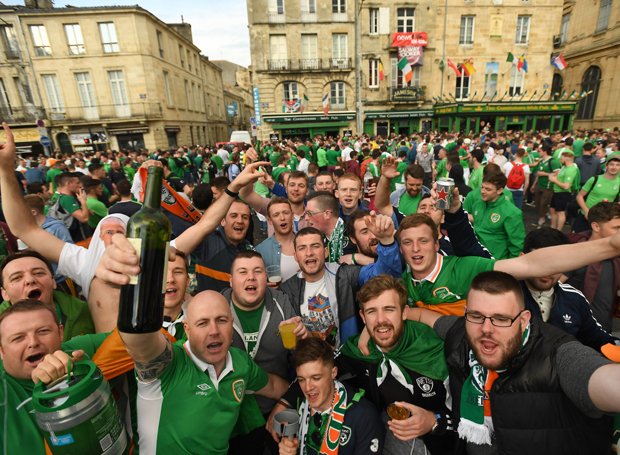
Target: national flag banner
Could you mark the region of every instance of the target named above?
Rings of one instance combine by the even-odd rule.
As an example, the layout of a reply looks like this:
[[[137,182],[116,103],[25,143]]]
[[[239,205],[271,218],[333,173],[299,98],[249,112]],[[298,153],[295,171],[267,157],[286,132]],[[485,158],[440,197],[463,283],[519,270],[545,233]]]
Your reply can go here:
[[[461,67],[466,76],[470,76],[474,74],[476,71],[471,60],[469,60],[461,64]]]
[[[382,63],[380,60],[379,65],[379,69],[378,67],[379,73],[379,80],[382,81],[386,78],[385,77],[384,68]]]
[[[423,58],[423,46],[404,46],[398,48],[398,58],[399,62],[402,58],[406,58],[411,66],[419,65],[423,64],[422,58]]]
[[[513,63],[515,59],[513,54],[510,52],[509,51],[506,59],[507,62]]]
[[[461,76],[461,72],[459,68],[452,60],[448,59],[447,61],[447,65],[455,72],[456,76],[460,77]]]
[[[304,94],[302,99],[300,99],[300,104],[299,113],[303,113],[305,109],[308,99],[306,95],[307,94]]]
[[[407,83],[410,83],[412,79],[413,73],[413,71],[409,62],[406,57],[403,57],[398,63],[398,68],[402,71],[403,75],[404,78]]]
[[[325,94],[322,99],[322,103],[324,115],[327,116],[329,111],[329,94]]]
[[[551,58],[551,64],[556,68],[561,71],[565,69],[567,67],[567,63],[562,54],[558,54],[560,55]]]
[[[526,74],[528,71],[528,64],[526,59],[524,57],[523,60],[522,69]]]
[[[287,100],[285,101],[286,107],[286,112],[289,113],[294,113],[299,111],[301,104],[300,99],[295,99],[291,100]]]
[[[517,69],[520,71],[522,70],[525,60],[524,56],[523,55],[519,57],[517,65]]]

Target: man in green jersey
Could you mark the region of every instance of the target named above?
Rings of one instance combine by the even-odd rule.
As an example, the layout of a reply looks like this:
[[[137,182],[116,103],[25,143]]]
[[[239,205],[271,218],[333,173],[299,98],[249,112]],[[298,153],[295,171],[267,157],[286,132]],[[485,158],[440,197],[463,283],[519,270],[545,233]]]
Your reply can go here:
[[[77,355],[76,349],[84,350],[88,356],[92,356],[98,346],[108,334],[101,334],[75,338],[63,344],[63,326],[59,323],[53,308],[34,299],[25,299],[16,303],[0,315],[0,397],[0,429],[0,453],[7,455],[17,454],[44,455],[46,451],[43,438],[34,419],[34,412],[31,399],[34,386],[33,379],[49,382],[50,378],[44,370],[35,371],[43,361],[62,348]],[[53,360],[53,364],[64,370],[59,362]]]
[[[439,247],[437,227],[430,217],[422,214],[415,214],[405,218],[401,223],[397,233],[401,254],[407,264],[407,269],[403,275],[403,279],[408,289],[409,305],[427,308],[448,315],[463,315],[466,295],[475,276],[481,272],[493,270],[506,272],[518,279],[524,279],[550,275],[574,269],[609,258],[617,256],[620,252],[620,232],[608,238],[578,244],[566,245],[538,249],[525,255],[499,261],[478,257],[441,256],[438,252]],[[454,197],[450,209],[446,211],[446,217],[461,210],[460,198]]]
[[[423,186],[424,174],[424,169],[419,165],[414,163],[409,165],[404,175],[405,181],[404,187],[391,193],[389,191],[389,184],[391,179],[398,174],[396,162],[393,157],[388,157],[384,161],[381,171],[382,178],[378,181],[374,204],[377,209],[380,213],[391,217],[396,209],[405,216],[416,213],[419,204],[423,196],[428,193],[428,189]]]
[[[551,154],[551,147],[547,144],[541,144],[539,147],[539,164],[537,174],[532,187],[535,191],[534,198],[538,219],[535,227],[541,227],[545,224],[547,215],[553,195],[553,191],[548,180],[548,176],[553,173],[554,167],[553,169]]]
[[[138,387],[137,416],[141,450],[145,453],[193,453],[226,454],[233,429],[237,421],[245,392],[250,391],[277,400],[287,389],[288,383],[277,376],[265,373],[245,352],[232,346],[234,318],[226,298],[215,291],[203,291],[195,296],[186,307],[184,326],[188,341],[173,344],[160,332],[134,334],[121,332],[121,336],[135,364]],[[139,260],[134,249],[124,236],[116,235],[104,254],[97,271],[98,277],[113,285],[123,285],[129,281],[129,276],[140,273]]]
[[[469,178],[468,185],[473,190],[480,188],[482,181],[482,177],[484,166],[483,167],[484,153],[481,148],[476,148],[471,152],[469,161],[471,169]]]
[[[586,219],[589,209],[600,202],[604,201],[608,201],[612,202],[617,201],[620,189],[620,152],[614,152],[607,157],[605,173],[602,175],[592,177],[587,180],[579,192],[576,199]]]
[[[566,209],[568,205],[573,199],[573,190],[579,187],[580,177],[579,169],[574,163],[574,157],[573,152],[569,149],[567,149],[561,154],[560,159],[562,166],[558,173],[549,174],[549,182],[553,184],[553,189],[554,193],[552,198],[550,211],[551,217],[551,227],[561,231],[566,221]]]
[[[482,243],[496,259],[504,259],[518,256],[522,251],[525,232],[522,211],[502,196],[507,180],[506,176],[500,173],[490,173],[484,177],[480,190],[481,198],[474,201],[469,212],[473,219],[473,226],[476,234]]]

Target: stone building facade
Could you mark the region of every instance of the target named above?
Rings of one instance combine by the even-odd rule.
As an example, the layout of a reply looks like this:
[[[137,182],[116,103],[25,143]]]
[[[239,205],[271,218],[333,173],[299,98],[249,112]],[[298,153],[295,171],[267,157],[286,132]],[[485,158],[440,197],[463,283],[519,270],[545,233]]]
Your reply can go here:
[[[611,128],[620,127],[620,6],[610,0],[595,0],[594,2],[566,1],[560,26],[555,29],[554,55],[562,55],[568,66],[563,70],[556,70],[554,77],[554,91],[580,99],[574,126],[581,128]]]
[[[21,145],[35,147],[44,133],[52,140],[51,146],[66,152],[109,148],[114,149],[164,148],[184,145],[212,143],[225,139],[225,113],[221,70],[206,59],[192,41],[191,26],[185,23],[168,25],[140,6],[80,7],[53,8],[50,2],[38,1],[35,9],[28,1],[26,7],[12,6],[0,7],[0,38],[4,52],[0,57],[0,108],[4,117],[19,130],[24,130]]]

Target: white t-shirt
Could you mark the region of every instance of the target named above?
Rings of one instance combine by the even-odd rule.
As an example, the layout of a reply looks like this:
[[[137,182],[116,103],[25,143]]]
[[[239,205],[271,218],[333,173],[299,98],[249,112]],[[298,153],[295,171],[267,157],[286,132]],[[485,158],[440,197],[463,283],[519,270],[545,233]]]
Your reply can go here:
[[[506,177],[508,177],[514,165],[513,162],[508,162],[504,164],[503,171]],[[523,165],[523,171],[526,176],[531,174],[531,170],[527,164],[521,164],[522,167]],[[523,191],[524,189],[525,181],[524,183],[519,189],[507,188],[510,190],[515,191],[519,191],[519,190]]]
[[[351,160],[351,152],[354,150],[347,146],[341,152],[341,158],[343,162],[345,162]]]
[[[304,157],[305,158],[301,159],[297,167],[297,170],[300,171],[307,173],[308,172],[308,168],[310,163],[309,160]]]
[[[321,279],[315,282],[306,282],[303,302],[300,309],[302,321],[306,327],[314,336],[318,336],[323,339],[330,339],[329,341],[337,347],[339,343],[339,334],[338,309],[334,290],[330,293],[327,285],[327,281],[324,275]]]
[[[280,265],[282,280],[283,282],[296,274],[299,270],[298,264],[293,256],[289,256],[281,253],[281,258]]]
[[[220,149],[217,151],[217,155],[222,159],[224,165],[228,163],[229,161],[229,153],[224,149]]]

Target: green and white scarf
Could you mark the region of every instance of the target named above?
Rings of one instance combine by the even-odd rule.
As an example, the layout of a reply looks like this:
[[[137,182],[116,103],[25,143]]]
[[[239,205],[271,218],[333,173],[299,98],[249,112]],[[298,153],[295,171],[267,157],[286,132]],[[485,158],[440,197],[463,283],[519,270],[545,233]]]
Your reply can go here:
[[[328,243],[329,247],[328,249],[329,251],[328,262],[338,262],[343,253],[344,248],[348,242],[345,242],[344,227],[344,221],[339,217],[330,237]]]
[[[460,438],[472,443],[480,445],[491,445],[492,441],[493,427],[489,401],[485,410],[485,400],[491,400],[487,395],[487,391],[491,390],[492,385],[499,374],[506,370],[491,371],[480,365],[471,348],[469,351],[469,361],[470,373],[463,385],[460,404],[460,419],[458,427],[458,433]],[[523,334],[522,343],[521,347],[525,346],[529,338],[530,332],[530,327],[529,323]]]

